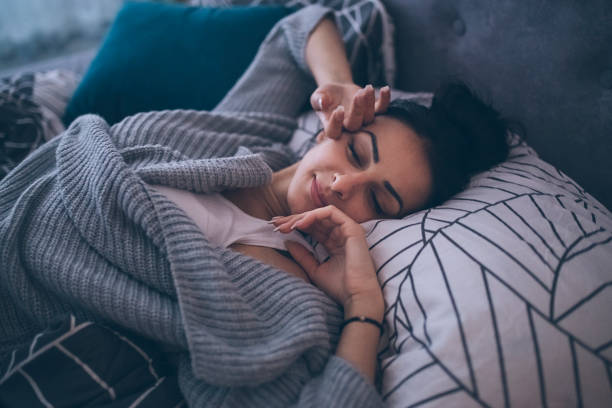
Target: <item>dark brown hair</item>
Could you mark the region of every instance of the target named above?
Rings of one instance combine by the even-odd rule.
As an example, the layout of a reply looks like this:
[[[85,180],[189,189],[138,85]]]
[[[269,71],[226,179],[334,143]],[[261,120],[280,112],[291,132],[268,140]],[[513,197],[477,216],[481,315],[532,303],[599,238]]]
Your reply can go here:
[[[488,169],[494,165],[505,160],[509,150],[507,139],[510,124],[495,109],[481,99],[466,85],[460,82],[451,82],[443,85],[435,92],[431,107],[426,107],[405,99],[397,99],[391,102],[384,115],[398,119],[410,127],[423,139],[430,164],[433,178],[433,186],[426,207],[438,205],[463,189],[474,174]]]

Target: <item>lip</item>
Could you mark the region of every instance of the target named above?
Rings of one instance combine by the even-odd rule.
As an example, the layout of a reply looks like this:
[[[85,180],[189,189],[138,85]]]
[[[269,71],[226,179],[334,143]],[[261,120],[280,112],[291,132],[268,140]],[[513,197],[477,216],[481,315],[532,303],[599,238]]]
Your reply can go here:
[[[319,186],[316,179],[315,175],[311,184],[311,196],[312,200],[317,207],[317,208],[327,206],[328,204],[323,197],[320,192]]]

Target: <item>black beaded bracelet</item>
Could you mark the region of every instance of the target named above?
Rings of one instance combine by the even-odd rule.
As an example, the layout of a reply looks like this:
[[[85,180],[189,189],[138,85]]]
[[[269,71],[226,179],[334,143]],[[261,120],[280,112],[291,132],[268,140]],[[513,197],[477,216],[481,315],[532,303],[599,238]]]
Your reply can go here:
[[[379,328],[380,332],[380,335],[382,335],[384,330],[383,325],[379,322],[373,319],[363,316],[355,316],[357,317],[353,317],[346,320],[342,323],[341,328],[342,329],[348,324],[352,322],[363,322],[372,324]]]

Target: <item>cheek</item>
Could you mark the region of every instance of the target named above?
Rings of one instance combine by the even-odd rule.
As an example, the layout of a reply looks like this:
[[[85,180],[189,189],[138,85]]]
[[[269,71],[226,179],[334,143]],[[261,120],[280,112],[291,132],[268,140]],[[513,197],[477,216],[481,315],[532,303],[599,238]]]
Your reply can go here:
[[[301,213],[308,210],[307,206],[309,202],[308,192],[312,175],[312,170],[306,156],[304,156],[296,170],[289,184],[287,192],[287,202],[291,214]]]
[[[323,168],[327,165],[336,162],[339,158],[344,157],[343,148],[344,144],[338,141],[326,140],[316,145],[310,150],[307,153],[303,158],[303,160],[312,165]]]
[[[367,202],[362,199],[358,200],[360,201],[355,200],[355,202],[347,204],[343,210],[345,213],[358,223],[361,223],[376,218],[375,214],[371,211],[369,206]]]
[[[300,161],[300,164],[297,169],[292,182],[310,178],[315,174],[320,175],[331,171],[335,171],[339,162],[338,156],[340,149],[328,143],[324,142],[317,145],[307,152]]]

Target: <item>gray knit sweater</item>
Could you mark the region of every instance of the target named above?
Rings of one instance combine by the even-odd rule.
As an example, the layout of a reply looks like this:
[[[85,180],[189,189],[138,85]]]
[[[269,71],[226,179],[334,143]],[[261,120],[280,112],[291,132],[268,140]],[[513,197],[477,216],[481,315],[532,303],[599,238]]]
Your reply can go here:
[[[303,59],[307,36],[328,10],[314,5],[285,18],[272,30],[247,72],[213,112],[174,110],[134,115],[111,127],[94,114],[78,118],[61,136],[42,146],[0,183],[0,355],[29,341],[54,318],[68,312],[83,318],[120,325],[156,340],[165,348],[179,350],[177,361],[180,386],[190,406],[264,406],[371,407],[383,404],[375,389],[343,359],[333,356],[343,312],[318,289],[286,273],[235,252],[213,248],[192,221],[175,204],[149,187],[147,183],[166,185],[203,193],[269,183],[272,171],[287,165],[295,158],[283,144],[295,129],[295,118],[315,86]]]

